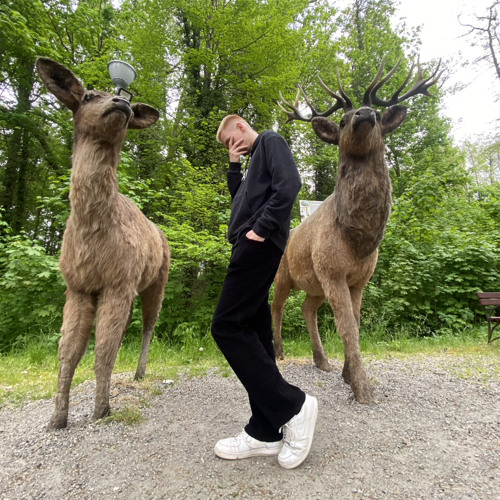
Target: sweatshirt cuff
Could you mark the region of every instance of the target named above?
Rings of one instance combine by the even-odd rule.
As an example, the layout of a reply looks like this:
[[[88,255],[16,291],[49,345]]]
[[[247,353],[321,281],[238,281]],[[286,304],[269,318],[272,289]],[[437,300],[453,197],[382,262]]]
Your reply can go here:
[[[230,162],[229,165],[229,170],[232,171],[240,171],[241,169],[241,162]]]
[[[271,233],[271,231],[261,226],[257,221],[251,229],[255,232],[254,233],[263,238],[268,239]]]

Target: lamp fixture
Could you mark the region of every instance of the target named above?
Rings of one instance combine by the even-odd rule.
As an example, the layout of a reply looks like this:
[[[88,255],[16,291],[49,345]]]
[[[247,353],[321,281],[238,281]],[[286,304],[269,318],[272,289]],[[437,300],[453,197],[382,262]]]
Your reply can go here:
[[[137,74],[134,68],[129,64],[120,60],[113,60],[109,62],[108,67],[109,73],[117,89],[117,95],[122,95],[130,101],[131,101],[134,95],[125,89],[136,79]]]

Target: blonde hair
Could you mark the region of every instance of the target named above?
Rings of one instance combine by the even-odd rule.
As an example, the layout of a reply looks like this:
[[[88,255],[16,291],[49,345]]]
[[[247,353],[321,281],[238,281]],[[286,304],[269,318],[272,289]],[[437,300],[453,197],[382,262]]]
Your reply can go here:
[[[248,125],[249,126],[247,122],[242,118],[238,115],[234,114],[230,114],[223,118],[218,128],[216,136],[217,142],[222,143],[221,139],[220,137],[223,130],[228,127],[229,124],[236,121],[241,121]]]

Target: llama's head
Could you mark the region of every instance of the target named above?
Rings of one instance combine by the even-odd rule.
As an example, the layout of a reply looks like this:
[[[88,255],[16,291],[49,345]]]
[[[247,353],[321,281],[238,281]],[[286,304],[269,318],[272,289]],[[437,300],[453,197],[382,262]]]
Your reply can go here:
[[[385,60],[383,60],[376,76],[369,86],[364,95],[362,107],[355,109],[351,100],[345,93],[340,82],[339,72],[337,70],[337,78],[340,96],[329,89],[323,81],[319,78],[320,83],[329,95],[335,99],[335,104],[325,112],[319,114],[313,107],[302,88],[300,87],[294,104],[289,103],[281,96],[283,103],[287,109],[280,104],[281,109],[289,116],[288,121],[298,120],[311,122],[313,129],[320,139],[328,143],[338,145],[342,154],[352,156],[365,156],[384,149],[383,137],[393,131],[401,125],[406,117],[407,108],[399,104],[412,96],[419,94],[429,95],[428,88],[436,83],[440,75],[439,70],[439,64],[430,77],[424,78],[422,68],[418,62],[417,78],[411,89],[401,96],[400,95],[412,77],[414,66],[412,66],[404,83],[394,94],[390,100],[383,100],[377,96],[377,91],[389,80],[399,67],[401,59],[386,76],[382,77]],[[304,117],[298,109],[301,92],[312,113],[310,117]],[[339,125],[327,117],[339,109],[343,109],[344,113]],[[375,109],[374,106],[388,108],[382,113]]]
[[[159,117],[158,111],[150,106],[139,103],[132,104],[125,98],[105,92],[93,90],[85,90],[81,83],[71,71],[64,66],[50,59],[41,57],[36,60],[36,67],[40,77],[51,93],[55,96],[73,112],[76,136],[103,142],[122,143],[127,129],[141,129],[149,127],[155,123]]]

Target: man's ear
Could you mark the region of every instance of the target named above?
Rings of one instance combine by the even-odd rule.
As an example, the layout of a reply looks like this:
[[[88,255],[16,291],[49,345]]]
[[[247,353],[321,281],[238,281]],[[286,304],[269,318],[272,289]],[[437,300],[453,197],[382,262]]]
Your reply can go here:
[[[238,122],[236,125],[236,129],[237,128],[242,132],[244,131],[245,127],[243,123],[242,122]]]

